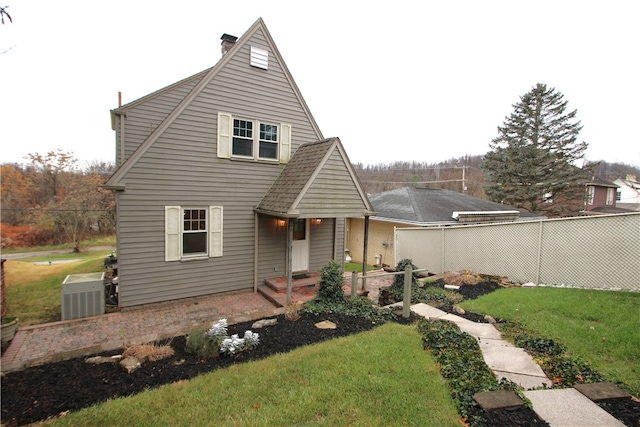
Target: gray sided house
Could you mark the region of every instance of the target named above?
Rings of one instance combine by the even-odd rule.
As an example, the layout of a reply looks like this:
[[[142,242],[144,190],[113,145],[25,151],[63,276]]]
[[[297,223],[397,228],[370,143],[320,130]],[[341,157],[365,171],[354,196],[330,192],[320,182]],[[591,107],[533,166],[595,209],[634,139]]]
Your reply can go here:
[[[324,138],[283,60],[263,21],[259,19],[241,38],[222,35],[222,57],[215,66],[111,111],[112,126],[116,133],[117,170],[104,187],[116,192],[119,303],[122,307],[237,290],[256,289],[266,278],[286,277],[290,286],[293,273],[317,271],[333,259],[342,260],[344,254],[346,218],[372,215],[372,209],[339,139]]]

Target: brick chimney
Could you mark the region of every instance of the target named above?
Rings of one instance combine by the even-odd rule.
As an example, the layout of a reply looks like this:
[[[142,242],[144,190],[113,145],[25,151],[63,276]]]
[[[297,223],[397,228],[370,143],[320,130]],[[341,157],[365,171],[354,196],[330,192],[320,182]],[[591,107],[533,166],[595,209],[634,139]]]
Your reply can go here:
[[[234,46],[238,38],[238,37],[230,35],[225,33],[221,36],[222,44],[221,42],[222,49],[221,47],[221,52],[223,56]]]

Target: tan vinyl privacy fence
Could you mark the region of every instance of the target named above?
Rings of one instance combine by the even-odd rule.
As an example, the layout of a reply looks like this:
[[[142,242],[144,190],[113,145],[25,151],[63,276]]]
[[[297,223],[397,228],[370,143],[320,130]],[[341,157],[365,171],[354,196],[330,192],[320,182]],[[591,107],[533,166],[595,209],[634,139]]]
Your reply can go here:
[[[448,271],[468,270],[472,272],[504,276],[515,282],[598,289],[619,289],[640,291],[640,213],[633,213],[536,221],[435,228],[396,228],[395,233],[396,260],[411,259],[416,266],[436,273]]]

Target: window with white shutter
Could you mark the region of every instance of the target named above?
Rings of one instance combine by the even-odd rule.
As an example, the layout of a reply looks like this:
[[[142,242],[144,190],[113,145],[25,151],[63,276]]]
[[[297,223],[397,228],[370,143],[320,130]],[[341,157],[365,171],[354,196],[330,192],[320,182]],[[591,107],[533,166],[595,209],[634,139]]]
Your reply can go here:
[[[221,257],[223,253],[223,206],[193,207],[165,206],[165,261],[172,261],[208,257]]]
[[[291,145],[292,125],[283,123],[277,124],[242,118],[233,117],[231,114],[219,112],[218,117],[217,154],[219,158],[228,158],[272,162],[287,163],[291,156]]]

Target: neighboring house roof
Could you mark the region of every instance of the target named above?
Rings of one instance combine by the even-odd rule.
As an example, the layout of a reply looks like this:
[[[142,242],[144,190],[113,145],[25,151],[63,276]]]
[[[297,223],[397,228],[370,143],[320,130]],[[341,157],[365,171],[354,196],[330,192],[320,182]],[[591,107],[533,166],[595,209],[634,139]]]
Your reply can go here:
[[[637,193],[640,193],[640,182],[636,179],[635,175],[628,175],[627,174],[626,179],[618,179],[614,181],[614,183],[621,187],[627,188],[632,190]]]
[[[368,196],[377,215],[376,220],[386,220],[418,225],[441,224],[460,224],[452,217],[457,213],[459,217],[467,218],[484,212],[486,216],[497,217],[514,220],[514,212],[519,212],[519,219],[541,219],[545,217],[530,212],[449,190],[440,189],[418,188],[406,187]]]
[[[287,79],[319,138],[324,138],[305,101],[268,30],[263,20],[259,18],[236,43],[220,60],[214,67],[183,80],[112,111],[112,120],[114,114],[126,114],[126,110],[131,107],[170,90],[175,87],[191,80],[199,80],[195,86],[177,105],[173,110],[153,131],[149,136],[121,166],[110,178],[104,186],[104,188],[115,190],[124,190],[125,184],[123,179],[135,163],[141,159],[148,150],[157,140],[216,76],[230,60],[234,53],[247,43],[251,36],[258,31],[262,31],[271,51],[281,65]]]
[[[616,188],[620,187],[613,182],[612,182],[599,177],[593,176],[591,180],[591,181],[586,182],[585,186],[593,186],[604,187],[612,188]]]
[[[617,207],[624,209],[626,209],[628,211],[640,211],[640,203],[622,203],[618,202],[617,205]]]
[[[348,217],[374,214],[371,205],[358,180],[339,138],[335,137],[301,145],[287,164],[255,210],[269,215],[285,217],[322,217],[324,212],[329,217]],[[325,184],[331,183],[330,187]],[[328,188],[331,192],[327,193]]]
[[[626,207],[608,205],[604,205],[602,206],[598,206],[586,212],[589,213],[595,213],[608,214],[627,213],[634,212],[632,211],[634,210],[625,208]]]

